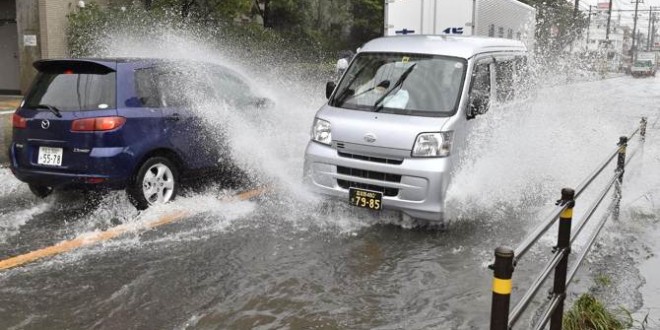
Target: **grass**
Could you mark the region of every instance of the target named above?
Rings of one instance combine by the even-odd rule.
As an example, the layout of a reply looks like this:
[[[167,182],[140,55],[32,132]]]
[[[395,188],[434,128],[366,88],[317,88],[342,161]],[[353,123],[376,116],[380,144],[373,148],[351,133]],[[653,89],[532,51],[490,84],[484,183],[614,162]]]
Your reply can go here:
[[[564,315],[562,330],[613,330],[630,329],[633,323],[633,319],[629,312],[623,309],[618,314],[607,310],[603,304],[590,294],[583,294],[573,305],[571,309]]]
[[[594,280],[597,285],[601,287],[606,287],[611,285],[611,281],[610,277],[606,275],[600,274],[601,275],[597,275]]]

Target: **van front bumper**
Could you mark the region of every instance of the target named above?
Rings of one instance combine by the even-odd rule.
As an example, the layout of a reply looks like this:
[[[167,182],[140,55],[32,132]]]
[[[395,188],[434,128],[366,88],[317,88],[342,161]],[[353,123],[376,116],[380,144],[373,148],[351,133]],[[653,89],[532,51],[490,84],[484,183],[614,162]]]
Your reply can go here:
[[[361,159],[342,156],[333,147],[314,142],[310,142],[306,148],[304,168],[305,181],[315,192],[349,201],[349,187],[355,187],[383,191],[383,208],[400,211],[414,218],[434,222],[443,222],[444,200],[451,168],[451,158],[404,158],[400,164],[385,163]]]

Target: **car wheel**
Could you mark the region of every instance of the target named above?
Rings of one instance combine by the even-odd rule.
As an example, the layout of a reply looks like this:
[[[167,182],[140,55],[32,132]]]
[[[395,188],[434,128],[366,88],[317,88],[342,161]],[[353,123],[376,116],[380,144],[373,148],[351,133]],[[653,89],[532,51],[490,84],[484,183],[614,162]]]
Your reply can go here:
[[[164,157],[153,157],[145,161],[134,176],[127,189],[127,193],[130,201],[138,210],[143,210],[154,204],[161,204],[166,203],[174,199],[178,190],[179,178],[176,166],[168,159]]]
[[[36,196],[40,198],[44,198],[48,196],[53,193],[53,188],[51,187],[41,185],[33,184],[28,184],[29,188],[32,193]]]

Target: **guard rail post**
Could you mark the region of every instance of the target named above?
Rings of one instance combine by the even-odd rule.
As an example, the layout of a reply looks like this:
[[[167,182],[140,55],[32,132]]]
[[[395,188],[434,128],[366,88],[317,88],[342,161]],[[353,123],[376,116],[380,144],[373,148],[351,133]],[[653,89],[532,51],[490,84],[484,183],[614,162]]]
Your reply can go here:
[[[645,140],[646,131],[647,123],[647,119],[646,117],[642,117],[640,124],[640,137],[642,142],[646,141]]]
[[[614,221],[618,221],[620,214],[620,203],[622,195],[622,191],[623,175],[625,171],[626,153],[628,137],[624,136],[621,136],[617,145],[619,146],[616,172],[620,174],[619,175],[615,184],[615,190],[614,197],[615,201],[613,207],[612,214]]]
[[[558,201],[559,205],[566,205],[566,208],[561,212],[558,230],[557,246],[555,248],[555,254],[565,249],[567,250],[560,262],[556,265],[554,276],[553,295],[560,296],[559,302],[551,317],[550,330],[562,330],[563,313],[566,287],[566,283],[568,264],[568,259],[570,252],[571,228],[573,213],[575,191],[570,188],[565,188],[561,190],[561,200]]]
[[[514,256],[514,250],[507,247],[499,247],[495,249],[495,261],[492,267],[494,274],[492,285],[491,323],[490,330],[505,330],[509,329],[508,325],[509,321],[510,299],[512,288],[512,275],[514,268],[513,262]]]
[[[619,146],[618,153],[617,166],[616,171],[620,172],[619,173],[619,178],[617,182],[622,183],[623,179],[623,175],[625,170],[626,154],[627,145],[628,141],[628,137],[624,136],[621,136],[617,145]]]

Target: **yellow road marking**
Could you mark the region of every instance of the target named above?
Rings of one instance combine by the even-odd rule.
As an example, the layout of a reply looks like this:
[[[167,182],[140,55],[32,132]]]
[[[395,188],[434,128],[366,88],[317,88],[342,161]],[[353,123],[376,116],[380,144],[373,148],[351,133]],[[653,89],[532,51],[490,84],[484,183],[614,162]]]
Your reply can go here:
[[[73,239],[60,242],[54,245],[0,261],[0,271],[16,267],[48,257],[68,252],[76,249],[112,239],[129,231],[143,228],[150,229],[171,223],[183,218],[189,213],[182,211],[175,211],[164,215],[137,228],[133,225],[127,224],[120,225],[101,232],[95,232],[82,234]],[[267,192],[269,188],[257,188],[232,197],[237,200],[248,200]]]

